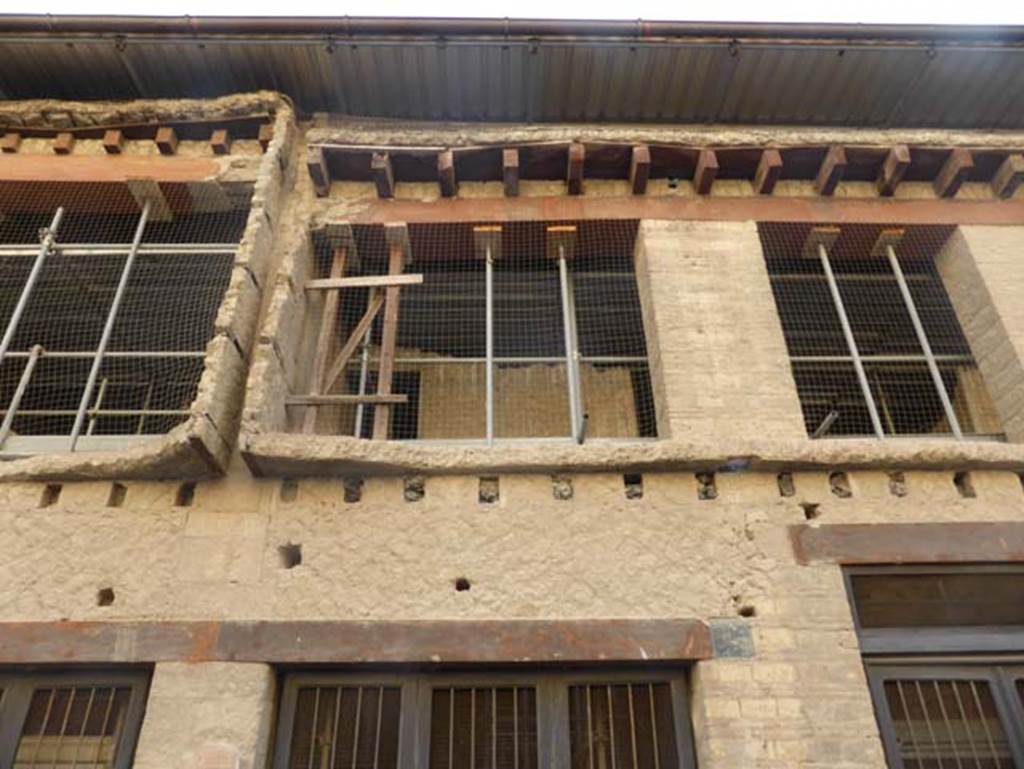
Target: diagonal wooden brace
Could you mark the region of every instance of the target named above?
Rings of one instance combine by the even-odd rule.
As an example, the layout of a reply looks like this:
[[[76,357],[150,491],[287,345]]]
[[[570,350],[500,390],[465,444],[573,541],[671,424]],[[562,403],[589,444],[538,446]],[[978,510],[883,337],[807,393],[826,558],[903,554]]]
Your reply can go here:
[[[357,350],[383,304],[383,296],[378,290],[374,289],[369,297],[366,310],[335,359],[322,383],[320,392],[329,392],[343,372],[348,363]]]

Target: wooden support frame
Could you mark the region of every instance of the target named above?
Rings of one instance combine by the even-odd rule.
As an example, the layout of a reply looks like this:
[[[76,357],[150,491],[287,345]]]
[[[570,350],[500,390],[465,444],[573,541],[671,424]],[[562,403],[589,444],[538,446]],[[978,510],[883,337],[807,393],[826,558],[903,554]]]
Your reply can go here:
[[[370,287],[385,287],[422,284],[424,280],[424,274],[406,274],[392,275],[380,275],[358,276],[346,278],[340,277],[334,277],[326,279],[315,279],[307,281],[305,285],[305,290],[333,290],[345,288]]]
[[[515,148],[504,148],[502,151],[502,173],[504,188],[504,194],[508,197],[516,197],[519,193],[519,151]]]
[[[175,155],[177,151],[179,140],[176,132],[173,127],[164,126],[157,129],[155,137],[155,142],[161,155]]]
[[[437,164],[439,186],[442,197],[451,198],[457,195],[458,188],[454,158],[453,152],[449,149],[438,153]]]
[[[22,139],[22,133],[10,131],[4,134],[0,140],[0,151],[6,154],[12,154],[18,152]]]
[[[377,190],[378,197],[383,198],[393,198],[395,191],[395,183],[394,174],[389,154],[388,153],[373,153],[371,160],[371,170]]]
[[[887,197],[892,197],[911,163],[910,149],[905,145],[897,145],[889,150],[876,181],[876,185],[880,196]]]
[[[719,171],[718,159],[715,151],[708,149],[701,149],[698,154],[693,183],[696,193],[700,195],[709,195]]]
[[[213,130],[210,140],[211,149],[215,155],[226,155],[230,154],[232,141],[229,130],[225,128]]]
[[[783,170],[783,161],[779,149],[767,149],[762,152],[753,183],[753,190],[756,194],[765,195],[772,194]]]
[[[833,145],[826,152],[814,183],[815,190],[819,195],[826,196],[833,195],[846,170],[847,160],[845,149],[838,145]]]
[[[585,148],[583,144],[579,143],[572,143],[568,149],[567,176],[567,192],[571,195],[581,195],[583,192],[583,182],[585,158]]]
[[[397,338],[400,291],[399,286],[391,286],[385,289],[385,302],[383,319],[377,395],[391,395]],[[408,230],[405,224],[390,224],[384,228],[390,251],[389,258],[389,275],[398,275],[404,270],[409,244]],[[390,405],[382,404],[375,407],[374,411],[373,440],[384,440],[388,439],[391,411]]]
[[[637,145],[632,148],[629,176],[629,184],[633,195],[641,195],[645,194],[649,178],[651,161],[650,150],[647,145]]]
[[[76,138],[74,134],[70,132],[60,132],[55,138],[53,144],[53,152],[58,155],[69,155],[73,152]]]
[[[117,129],[106,130],[103,139],[103,146],[106,153],[113,155],[121,154],[123,151],[124,139],[122,130]]]
[[[958,148],[951,151],[940,171],[932,184],[937,197],[948,198],[954,197],[968,176],[974,168],[974,162],[972,153],[968,149]]]
[[[328,292],[324,298],[320,326],[310,380],[310,395],[315,396],[328,390],[330,386],[326,382],[326,369],[328,357],[338,321],[338,313],[340,302],[340,292],[336,289]],[[348,251],[355,246],[349,228],[349,242],[338,245],[334,250],[329,274],[331,279],[340,279],[344,276]],[[302,429],[304,433],[314,433],[319,410],[311,406],[304,412]]]
[[[1011,154],[1003,161],[992,180],[992,189],[994,194],[1001,199],[1011,198],[1024,180],[1024,154]]]

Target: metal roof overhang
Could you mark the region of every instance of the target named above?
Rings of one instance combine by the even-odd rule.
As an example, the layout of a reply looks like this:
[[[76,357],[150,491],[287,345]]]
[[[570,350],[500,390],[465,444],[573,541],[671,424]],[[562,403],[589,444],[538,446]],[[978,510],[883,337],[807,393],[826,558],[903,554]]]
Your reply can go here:
[[[449,19],[108,17],[96,16],[0,16],[0,98],[109,99],[207,97],[263,89],[284,91],[304,113],[327,112],[398,119],[521,122],[715,123],[1002,129],[1024,129],[1024,27],[865,26]]]

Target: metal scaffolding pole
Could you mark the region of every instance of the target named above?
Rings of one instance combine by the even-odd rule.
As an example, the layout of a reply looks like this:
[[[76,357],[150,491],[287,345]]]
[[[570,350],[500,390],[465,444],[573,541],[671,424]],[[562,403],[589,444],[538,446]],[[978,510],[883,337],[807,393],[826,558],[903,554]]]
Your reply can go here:
[[[582,407],[580,393],[580,384],[574,304],[563,243],[559,245],[559,255],[558,262],[563,316],[565,355],[570,413],[571,437],[578,442],[582,442]]]
[[[858,347],[854,338],[844,304],[830,264],[828,252],[824,244],[818,242],[817,246],[819,258],[825,274],[833,301],[853,363],[857,377],[870,417],[874,432],[878,438],[884,438],[884,433],[874,399],[872,395]]]
[[[64,214],[64,207],[59,207],[55,213],[50,225],[42,234],[41,242],[36,254],[36,258],[31,271],[10,319],[3,337],[0,341],[0,363],[2,363],[15,335],[19,323],[35,285],[38,280],[47,257],[52,252],[58,230]]]
[[[130,250],[127,256],[111,306],[107,316],[103,331],[77,412],[69,443],[69,450],[74,451],[81,433],[88,408],[118,314],[138,251],[149,214],[151,205],[149,201],[146,201],[141,212]]]
[[[905,306],[910,317],[925,358],[930,373],[952,432],[957,440],[963,439],[962,431],[938,368],[936,360],[921,321],[915,304],[893,246],[886,243],[886,253],[892,270],[896,278]]]
[[[372,322],[364,336],[361,347],[360,366],[358,393],[361,396],[366,394],[370,358],[369,357],[369,349],[372,331]],[[359,438],[363,436],[363,423],[365,411],[365,404],[361,402],[356,405],[355,422],[355,437]]]
[[[486,344],[485,355],[486,390],[486,437],[488,444],[493,444],[495,423],[494,414],[494,388],[495,384],[494,373],[494,302],[493,279],[493,256],[491,247],[489,243],[486,248],[485,265]]]
[[[14,394],[13,395],[0,428],[0,447],[5,442],[12,428],[14,419],[18,411],[20,404],[39,359],[44,351],[40,345],[33,345],[31,351]]]

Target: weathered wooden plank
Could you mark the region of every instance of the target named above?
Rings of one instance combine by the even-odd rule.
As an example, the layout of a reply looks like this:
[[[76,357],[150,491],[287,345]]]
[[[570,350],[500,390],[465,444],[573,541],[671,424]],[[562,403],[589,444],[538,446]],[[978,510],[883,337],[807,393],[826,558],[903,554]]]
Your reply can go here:
[[[390,286],[385,289],[385,303],[382,328],[380,360],[378,370],[378,395],[391,395],[394,369],[396,344],[397,340],[400,291],[399,286]],[[393,225],[385,229],[390,243],[389,274],[396,275],[403,271],[408,243],[408,232],[404,225]],[[389,406],[383,404],[374,408],[373,440],[384,440],[388,438],[391,410]]]
[[[438,153],[437,161],[439,186],[442,197],[452,198],[456,196],[458,188],[454,160],[454,153],[450,150],[446,150]]]
[[[103,145],[104,149],[107,154],[121,154],[123,150],[124,139],[122,130],[112,129],[104,132]]]
[[[629,177],[630,187],[634,195],[641,195],[645,194],[649,178],[651,161],[649,147],[645,145],[635,145],[632,150]]]
[[[708,149],[703,149],[699,151],[693,183],[696,192],[701,195],[708,195],[711,191],[719,170],[719,166],[716,153],[712,150]]]
[[[1012,197],[1024,180],[1024,154],[1011,154],[1003,161],[992,180],[992,188],[995,195],[1000,198],[1006,199]]]
[[[519,191],[519,153],[517,149],[513,148],[505,148],[502,152],[502,161],[504,192],[506,196],[511,197],[517,196]]]
[[[306,161],[308,172],[312,181],[315,193],[319,197],[326,197],[329,192],[331,179],[323,148],[319,146],[308,146],[307,151],[307,157]]]
[[[577,143],[572,143],[568,149],[567,178],[567,190],[569,195],[580,195],[583,191],[583,180],[585,157],[585,148],[583,144]]]
[[[842,146],[834,145],[827,150],[814,183],[815,190],[818,194],[824,196],[832,196],[846,169],[847,161],[845,150]]]
[[[939,173],[933,182],[933,187],[937,196],[943,198],[949,198],[954,197],[974,167],[973,155],[968,149],[959,148],[952,150]]]
[[[174,128],[165,126],[157,129],[155,137],[155,142],[161,155],[172,155],[176,154],[179,142],[177,134]]]
[[[229,130],[225,128],[213,130],[210,140],[211,150],[217,155],[225,155],[230,154],[232,140]]]
[[[882,166],[876,184],[880,196],[889,197],[894,195],[896,190],[911,162],[910,149],[905,145],[898,145],[890,149]]]
[[[386,153],[373,153],[371,160],[371,169],[379,198],[394,198],[395,181],[390,156]]]
[[[324,383],[328,358],[338,325],[338,310],[340,302],[340,291],[331,291],[324,298],[320,327],[317,340],[310,381],[311,394],[316,395],[325,391]],[[344,276],[349,246],[342,246],[334,249],[329,273],[332,279],[339,280]],[[319,409],[309,407],[303,415],[303,433],[314,433]]]
[[[315,279],[306,282],[305,286],[306,290],[324,290],[365,287],[382,287],[423,284],[424,278],[423,274],[411,274],[358,276],[343,278]]]
[[[756,194],[771,195],[781,175],[783,167],[781,153],[776,149],[767,149],[762,152],[753,183],[753,189]]]

